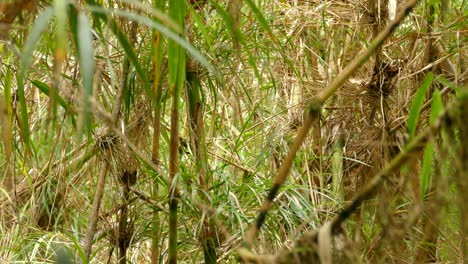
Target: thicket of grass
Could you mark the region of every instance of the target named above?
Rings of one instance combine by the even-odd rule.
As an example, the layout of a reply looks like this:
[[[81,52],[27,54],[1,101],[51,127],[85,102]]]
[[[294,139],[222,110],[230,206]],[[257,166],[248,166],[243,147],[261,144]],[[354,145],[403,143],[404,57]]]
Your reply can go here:
[[[467,9],[465,1],[409,1],[412,10],[400,1],[243,1],[129,0],[117,1],[13,0],[0,2],[0,188],[0,263],[221,263],[244,262],[271,263],[460,263],[468,260],[468,177],[468,102],[466,58]]]

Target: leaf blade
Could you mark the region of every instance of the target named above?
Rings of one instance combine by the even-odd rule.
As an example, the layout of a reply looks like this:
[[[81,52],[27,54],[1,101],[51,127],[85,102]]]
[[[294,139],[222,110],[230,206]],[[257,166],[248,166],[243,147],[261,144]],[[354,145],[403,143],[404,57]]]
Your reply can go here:
[[[410,138],[414,137],[417,126],[420,113],[425,97],[426,93],[431,85],[434,79],[434,76],[432,72],[429,72],[425,78],[423,82],[417,91],[415,96],[414,96],[412,104],[410,109],[409,116],[407,120],[407,130]]]

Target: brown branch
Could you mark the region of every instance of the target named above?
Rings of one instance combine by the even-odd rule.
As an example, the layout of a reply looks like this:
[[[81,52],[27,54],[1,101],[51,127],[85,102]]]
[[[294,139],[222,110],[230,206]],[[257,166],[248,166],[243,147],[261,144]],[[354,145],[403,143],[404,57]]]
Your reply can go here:
[[[97,229],[97,224],[100,208],[101,203],[103,195],[107,173],[109,166],[109,160],[106,159],[102,168],[99,175],[98,182],[96,189],[95,196],[94,196],[92,209],[84,242],[84,248],[85,256],[88,261],[91,254],[92,249],[93,239]],[[124,63],[122,73],[122,78],[117,91],[116,99],[108,127],[112,126],[113,128],[117,124],[119,119],[122,100],[130,70],[130,62],[128,58],[124,60]],[[136,36],[136,23],[132,23],[131,42],[135,42]],[[107,152],[110,150],[104,150]]]
[[[164,213],[168,214],[168,210],[163,206],[156,202],[155,200],[141,192],[134,188],[135,187],[130,187],[130,190],[139,198],[143,200],[153,206],[159,209],[159,211],[163,211]]]

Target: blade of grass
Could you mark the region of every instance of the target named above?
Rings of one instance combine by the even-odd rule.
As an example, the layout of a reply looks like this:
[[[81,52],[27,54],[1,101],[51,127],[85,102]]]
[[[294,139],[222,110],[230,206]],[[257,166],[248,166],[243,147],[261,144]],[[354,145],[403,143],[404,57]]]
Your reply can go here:
[[[440,92],[438,91],[440,90],[435,90],[432,96],[431,110],[430,117],[430,125],[434,125],[434,123],[437,118],[444,110],[444,108]]]
[[[244,48],[245,53],[246,51],[248,63],[252,68],[254,72],[255,76],[259,81],[264,80],[261,76],[252,54],[242,33],[234,21],[230,13],[221,6],[221,5],[214,1],[210,1],[210,4],[214,6],[223,20],[230,33],[234,43],[234,46],[238,46],[238,41]],[[239,55],[239,51],[237,54]]]
[[[434,155],[434,147],[432,143],[428,143],[424,150],[422,167],[420,179],[420,188],[421,200],[423,200],[431,188],[431,181],[432,167]],[[439,90],[435,90],[432,96],[431,110],[430,117],[430,125],[433,126],[435,125],[435,122],[439,116],[444,110],[442,99]]]
[[[407,129],[410,139],[414,137],[417,126],[420,113],[422,105],[423,105],[426,94],[433,81],[434,77],[433,73],[429,72],[426,76],[422,84],[419,88],[414,97],[413,100],[410,110],[409,115],[407,122]]]
[[[438,75],[437,80],[445,86],[449,87],[451,89],[455,92],[456,92],[457,97],[458,95],[459,97],[462,92],[463,94],[463,91],[460,86],[458,86],[447,80],[441,76],[439,76]]]
[[[48,96],[49,96],[50,91],[51,87],[45,83],[42,82],[38,80],[32,80],[33,85],[37,87],[41,92]],[[60,95],[56,94],[56,98],[55,98],[61,107],[62,106],[67,112],[70,108],[69,107],[69,105]]]
[[[19,72],[19,76],[17,78],[18,94],[20,105],[20,111],[21,117],[20,121],[23,140],[28,150],[31,146],[30,132],[29,125],[29,120],[26,102],[25,93],[25,87],[24,82],[27,70],[28,70],[33,58],[33,51],[41,36],[43,31],[47,28],[49,21],[55,13],[52,7],[48,7],[39,14],[37,19],[31,29],[27,40],[23,48],[22,52],[21,63],[20,61],[21,68]]]
[[[421,200],[424,200],[424,198],[430,189],[431,187],[431,178],[433,159],[434,150],[433,145],[432,143],[429,143],[425,146],[424,151],[423,158],[423,162],[420,179],[420,188]]]
[[[78,16],[78,30],[77,34],[79,42],[78,43],[80,71],[81,75],[83,91],[82,98],[83,111],[81,113],[81,117],[78,129],[78,137],[81,138],[83,131],[88,137],[91,132],[91,124],[90,99],[93,93],[94,73],[95,69],[94,50],[92,40],[92,35],[89,20],[85,13],[81,12]]]
[[[214,68],[208,60],[188,42],[176,33],[172,31],[165,26],[147,17],[142,16],[133,12],[123,10],[115,9],[110,10],[97,6],[91,6],[87,9],[94,13],[105,14],[110,14],[112,13],[119,17],[123,17],[155,29],[159,31],[167,37],[185,49],[189,54],[209,71],[217,76],[218,74],[214,69]],[[113,22],[111,22],[111,30],[112,26]]]
[[[88,6],[88,10],[92,13],[95,20],[101,20],[105,22],[109,27],[112,32],[117,38],[125,53],[134,67],[140,79],[146,84],[148,80],[146,74],[138,60],[138,56],[135,53],[128,39],[119,27],[117,23],[114,19],[107,17],[113,12],[102,7],[93,0],[87,0],[87,3],[91,6]]]
[[[260,10],[252,0],[244,0],[253,12],[260,24],[264,30],[270,37],[273,41],[276,46],[278,46],[281,55],[290,68],[301,81],[302,83],[303,79],[303,74],[300,74],[299,72],[294,65],[294,63],[288,57],[284,55],[284,51],[285,49],[281,43],[275,35],[271,29],[267,20]]]

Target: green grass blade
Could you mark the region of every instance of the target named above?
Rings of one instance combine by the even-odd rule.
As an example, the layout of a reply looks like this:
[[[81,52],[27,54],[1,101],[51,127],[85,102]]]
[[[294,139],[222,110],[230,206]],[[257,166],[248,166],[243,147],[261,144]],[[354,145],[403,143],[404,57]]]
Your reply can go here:
[[[99,6],[94,0],[87,0],[90,5],[87,10],[91,11],[95,19],[104,21],[109,27],[113,34],[116,36],[126,55],[134,67],[139,77],[146,85],[148,80],[146,73],[141,65],[138,60],[138,57],[134,51],[127,37],[118,26],[117,22],[113,18],[108,19],[107,15],[112,13],[112,11]]]
[[[456,93],[457,97],[463,96],[463,95],[467,93],[467,92],[463,90],[461,86],[458,86],[447,80],[441,76],[438,76],[437,79],[439,82],[453,90]]]
[[[185,49],[191,56],[208,70],[211,72],[216,74],[212,65],[205,57],[188,42],[183,38],[175,33],[165,26],[151,19],[129,11],[115,9],[109,10],[96,6],[90,6],[89,9],[92,12],[96,13],[107,14],[112,13],[119,17],[123,17],[155,29],[157,30],[176,43]],[[130,60],[132,58],[129,56]]]
[[[32,80],[33,85],[37,87],[41,92],[47,96],[50,96],[50,86],[38,80]],[[55,93],[55,99],[64,110],[68,113],[69,113],[73,110],[67,101],[57,93]],[[74,128],[76,128],[76,122],[75,113],[72,113],[71,117],[71,121]]]
[[[430,143],[425,146],[423,157],[423,162],[420,179],[421,196],[421,200],[423,200],[425,196],[429,191],[431,187],[431,177],[434,152],[433,145],[434,144]]]
[[[78,16],[78,39],[79,61],[80,69],[83,91],[83,110],[81,114],[81,121],[80,126],[78,130],[78,137],[82,137],[81,136],[84,131],[88,136],[91,131],[91,123],[90,100],[92,96],[93,89],[95,65],[94,56],[94,50],[92,40],[92,35],[90,26],[88,18],[84,12],[81,12]]]
[[[206,41],[206,47],[212,47],[212,38],[209,37],[208,31],[209,31],[207,27],[206,22],[204,22],[198,11],[194,9],[195,8],[191,5],[187,5],[189,13],[191,14],[191,17],[193,21],[196,26],[200,31],[202,38],[203,36],[203,41]]]
[[[275,44],[279,45],[279,42],[277,38],[273,33],[269,25],[268,21],[267,21],[262,13],[252,0],[244,0],[251,9],[262,27],[270,37],[275,43]]]
[[[21,123],[21,127],[23,139],[28,149],[31,145],[29,124],[29,120],[25,96],[24,83],[26,73],[32,61],[33,53],[35,47],[39,40],[41,36],[43,31],[47,28],[49,21],[54,14],[54,9],[50,7],[45,9],[39,14],[37,19],[30,31],[30,33],[22,51],[21,64],[20,62],[21,68],[17,80],[18,90],[18,94],[20,105]]]
[[[430,125],[434,125],[434,123],[436,119],[444,110],[444,108],[441,96],[439,90],[435,90],[432,96],[431,110],[430,117]]]
[[[255,5],[254,1],[250,0],[244,0],[253,12],[259,22],[261,26],[281,52],[280,51],[281,55],[287,64],[293,71],[300,80],[302,81],[303,74],[298,71],[294,65],[294,64],[286,55],[285,57],[283,53],[285,49],[281,43],[271,29],[267,20],[259,8]]]
[[[50,94],[50,86],[38,80],[32,80],[33,85],[35,86],[43,93],[47,96],[51,95]],[[67,111],[69,110],[69,105],[60,95],[56,94],[55,93],[56,98],[55,99],[59,104],[61,106]]]
[[[244,37],[239,28],[235,25],[234,21],[228,11],[227,11],[220,5],[215,1],[210,1],[210,4],[214,6],[218,13],[220,15],[229,31],[234,43],[234,46],[236,46],[238,41],[242,45],[247,56],[248,63],[252,68],[254,72],[255,76],[259,81],[264,80],[261,76],[257,66],[254,58],[250,50]]]
[[[68,14],[69,24],[69,28],[71,33],[74,46],[76,49],[77,54],[79,57],[79,52],[78,45],[79,41],[78,34],[78,11],[73,5],[69,5]]]
[[[410,138],[413,138],[416,130],[419,117],[421,108],[424,102],[425,97],[427,92],[433,81],[434,77],[433,73],[429,72],[425,78],[422,84],[416,93],[411,106],[408,119],[407,122],[407,128]]]
[[[423,161],[420,179],[420,187],[421,199],[423,200],[424,198],[430,190],[431,186],[431,178],[432,168],[434,153],[434,148],[432,142],[426,145],[424,150]],[[434,125],[436,119],[444,110],[442,99],[439,90],[435,90],[432,96],[431,110],[430,117],[430,124]]]

